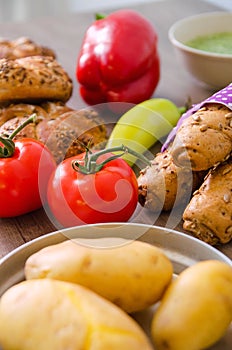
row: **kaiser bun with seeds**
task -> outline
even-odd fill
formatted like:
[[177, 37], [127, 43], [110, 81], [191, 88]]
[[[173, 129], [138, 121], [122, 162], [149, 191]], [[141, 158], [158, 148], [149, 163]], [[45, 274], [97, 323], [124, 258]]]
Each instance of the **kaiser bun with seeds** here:
[[99, 144], [106, 141], [107, 135], [107, 131], [103, 121], [95, 110], [78, 111], [74, 110], [66, 104], [72, 95], [73, 85], [72, 81], [68, 74], [55, 58], [55, 54], [52, 50], [38, 45], [29, 39], [25, 38], [20, 38], [14, 41], [10, 41], [4, 40], [0, 41], [0, 57], [6, 56], [0, 60], [0, 134], [9, 135], [32, 114], [36, 115], [35, 122], [28, 125], [18, 133], [15, 139], [26, 137], [37, 139], [46, 145], [52, 153], [57, 163], [68, 157], [84, 152], [86, 146], [94, 147]]
[[46, 145], [53, 155], [57, 163], [61, 162], [64, 159], [81, 153], [85, 151], [85, 147], [91, 145], [92, 148], [99, 148], [102, 143], [106, 142], [108, 136], [106, 127], [103, 120], [96, 111], [90, 109], [84, 110], [73, 110], [65, 104], [59, 101], [57, 102], [44, 102], [40, 104], [28, 104], [24, 103], [14, 104], [0, 109], [0, 134], [9, 135], [32, 114], [35, 113], [37, 117], [35, 122], [29, 124], [24, 128], [15, 136], [15, 140], [25, 137], [31, 137], [40, 141]]
[[60, 64], [53, 57], [47, 56], [31, 56], [15, 59], [14, 60], [3, 58], [0, 61], [0, 105], [6, 105], [15, 102], [23, 102], [54, 101], [58, 101], [67, 102], [71, 96], [73, 87], [72, 80]]
[[27, 37], [20, 37], [14, 40], [4, 39], [6, 38], [0, 38], [0, 58], [14, 59], [31, 56], [50, 56], [54, 58], [56, 58], [56, 54], [55, 53], [51, 48], [44, 46], [38, 44], [29, 38]]

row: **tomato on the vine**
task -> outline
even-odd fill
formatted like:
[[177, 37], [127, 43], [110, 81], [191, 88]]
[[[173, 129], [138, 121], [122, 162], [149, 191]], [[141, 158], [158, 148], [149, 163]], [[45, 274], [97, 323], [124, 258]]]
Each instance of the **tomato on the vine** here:
[[130, 166], [124, 160], [120, 158], [104, 149], [103, 151], [91, 153], [87, 152], [80, 155], [69, 158], [60, 163], [50, 178], [48, 186], [47, 200], [51, 212], [57, 221], [64, 227], [104, 222], [124, 222], [129, 220], [136, 208], [138, 201], [138, 187], [136, 175]]
[[[46, 195], [47, 184], [50, 176], [56, 166], [55, 160], [50, 152], [43, 143], [33, 139], [25, 138], [15, 141], [12, 140], [14, 136], [19, 130], [19, 128], [9, 137], [0, 136], [0, 216], [1, 218], [18, 216], [39, 209], [43, 205]], [[24, 126], [33, 119], [29, 118], [24, 124]], [[21, 124], [20, 129], [23, 127]]]
[[49, 150], [41, 143], [33, 139], [25, 139], [27, 138], [15, 141], [15, 150], [13, 155], [8, 158], [0, 158], [0, 217], [11, 217], [21, 215], [32, 211], [42, 207], [42, 197], [46, 197], [46, 191], [47, 183], [51, 173], [55, 169], [56, 164]]

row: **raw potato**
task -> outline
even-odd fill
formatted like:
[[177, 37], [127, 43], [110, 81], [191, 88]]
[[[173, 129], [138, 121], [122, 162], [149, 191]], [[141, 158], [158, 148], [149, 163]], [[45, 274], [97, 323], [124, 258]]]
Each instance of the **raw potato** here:
[[141, 310], [151, 305], [160, 299], [172, 278], [173, 269], [171, 261], [167, 258], [159, 248], [141, 241], [123, 241], [123, 245], [106, 248], [95, 248], [85, 245], [80, 245], [77, 241], [69, 240], [43, 249], [29, 257], [25, 265], [25, 273], [26, 279], [41, 278], [49, 278], [77, 283], [86, 287], [114, 303], [129, 313]]
[[51, 280], [47, 279], [45, 280], [37, 280], [25, 281], [10, 288], [2, 297], [0, 301], [0, 345], [5, 350], [108, 350], [126, 350], [130, 349], [137, 350], [153, 350], [144, 332], [134, 320], [120, 309], [111, 303], [83, 287], [66, 282]]
[[156, 350], [204, 350], [216, 342], [223, 336], [232, 320], [232, 267], [220, 261], [209, 260], [200, 262], [184, 270], [170, 286], [167, 290], [154, 316], [151, 327], [152, 336]]

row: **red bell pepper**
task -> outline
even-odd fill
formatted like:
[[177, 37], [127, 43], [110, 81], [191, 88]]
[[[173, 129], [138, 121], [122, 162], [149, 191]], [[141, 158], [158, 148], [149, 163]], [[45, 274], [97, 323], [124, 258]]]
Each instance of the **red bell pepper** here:
[[76, 75], [77, 79], [80, 84], [80, 93], [85, 102], [90, 105], [108, 102], [118, 102], [139, 103], [151, 97], [159, 81], [160, 75], [160, 62], [157, 47], [158, 36], [152, 24], [145, 18], [134, 10], [123, 9], [114, 12], [108, 16], [97, 20], [90, 26], [86, 32], [77, 62]]

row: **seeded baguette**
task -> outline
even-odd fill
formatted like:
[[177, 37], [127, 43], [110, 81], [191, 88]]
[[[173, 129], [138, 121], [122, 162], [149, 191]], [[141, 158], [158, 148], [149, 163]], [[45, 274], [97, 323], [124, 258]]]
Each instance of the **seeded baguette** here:
[[161, 153], [157, 153], [154, 160], [151, 161], [151, 166], [142, 169], [138, 178], [139, 200], [141, 205], [155, 212], [163, 210], [168, 211], [172, 209], [174, 205], [178, 206], [182, 205], [186, 206], [191, 197], [192, 192], [197, 188], [198, 188], [203, 180], [205, 173], [203, 172], [194, 172], [188, 167], [183, 168], [176, 166], [170, 153], [167, 150]]
[[183, 228], [191, 233], [198, 238], [212, 245], [219, 243], [228, 243], [232, 238], [232, 215], [231, 217], [232, 209], [232, 157], [228, 161], [220, 164], [209, 172], [200, 188], [194, 194], [190, 202], [183, 213]]
[[225, 160], [230, 156], [232, 149], [232, 110], [221, 104], [214, 103], [204, 106], [192, 115], [184, 120], [177, 133], [172, 145], [171, 145], [169, 149], [175, 163], [179, 166], [184, 167], [190, 162], [193, 171], [197, 171], [206, 170]]
[[44, 101], [58, 101], [67, 102], [71, 96], [73, 87], [72, 81], [71, 79], [63, 68], [53, 57], [41, 56], [31, 56], [12, 60], [4, 58], [0, 59], [0, 104], [5, 105], [16, 102], [25, 102], [34, 103]]

